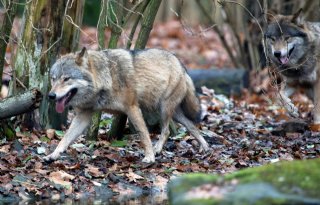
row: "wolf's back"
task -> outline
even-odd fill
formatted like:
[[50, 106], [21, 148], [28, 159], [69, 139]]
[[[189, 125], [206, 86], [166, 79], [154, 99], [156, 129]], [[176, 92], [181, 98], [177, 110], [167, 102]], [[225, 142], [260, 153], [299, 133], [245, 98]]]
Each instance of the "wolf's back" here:
[[186, 117], [190, 120], [196, 123], [200, 122], [201, 120], [201, 108], [199, 99], [197, 98], [194, 85], [189, 75], [187, 73], [186, 75], [187, 91], [185, 97], [182, 102], [181, 105], [183, 111]]

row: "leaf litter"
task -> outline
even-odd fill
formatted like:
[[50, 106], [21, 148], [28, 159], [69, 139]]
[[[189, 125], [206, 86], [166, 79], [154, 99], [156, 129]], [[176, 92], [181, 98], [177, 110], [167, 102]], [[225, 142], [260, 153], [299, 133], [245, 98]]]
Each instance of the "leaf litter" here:
[[[142, 149], [139, 145], [139, 137], [135, 134], [128, 136], [124, 141], [107, 141], [103, 138], [96, 142], [85, 141], [82, 137], [74, 143], [60, 159], [50, 164], [43, 162], [42, 157], [51, 152], [61, 139], [63, 131], [48, 130], [40, 133], [20, 132], [16, 140], [12, 141], [2, 140], [0, 144], [0, 200], [18, 198], [26, 200], [35, 199], [41, 199], [60, 200], [64, 198], [80, 199], [81, 197], [94, 196], [103, 193], [110, 193], [114, 200], [119, 200], [119, 193], [128, 201], [128, 196], [134, 197], [153, 192], [166, 193], [166, 185], [169, 180], [184, 173], [196, 172], [217, 173], [224, 174], [248, 167], [260, 166], [264, 164], [273, 163], [283, 160], [288, 160], [316, 158], [320, 156], [320, 145], [319, 134], [308, 123], [311, 109], [303, 109], [301, 114], [308, 117], [304, 119], [296, 120], [288, 120], [283, 117], [283, 108], [275, 105], [262, 95], [244, 95], [240, 98], [229, 98], [215, 94], [213, 90], [204, 87], [200, 97], [202, 107], [204, 111], [203, 119], [199, 127], [201, 132], [212, 148], [211, 153], [199, 153], [199, 143], [180, 126], [177, 136], [170, 137], [161, 154], [156, 156], [156, 164], [144, 164], [140, 161], [143, 157]], [[157, 133], [152, 133], [154, 143], [157, 139]], [[48, 138], [49, 142], [40, 140], [41, 136]]]

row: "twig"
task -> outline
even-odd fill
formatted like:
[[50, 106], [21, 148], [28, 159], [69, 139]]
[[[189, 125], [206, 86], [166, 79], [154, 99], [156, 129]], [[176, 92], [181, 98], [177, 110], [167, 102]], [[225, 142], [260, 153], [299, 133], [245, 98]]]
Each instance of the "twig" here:
[[[218, 35], [229, 56], [232, 62], [236, 67], [240, 67], [239, 63], [238, 62], [232, 52], [232, 51], [225, 38], [224, 35], [218, 27], [213, 27], [213, 29]], [[215, 24], [214, 20], [211, 17], [208, 13], [207, 11], [200, 2], [199, 0], [196, 0], [196, 2], [199, 7], [205, 16], [208, 20], [209, 21], [213, 24]]]

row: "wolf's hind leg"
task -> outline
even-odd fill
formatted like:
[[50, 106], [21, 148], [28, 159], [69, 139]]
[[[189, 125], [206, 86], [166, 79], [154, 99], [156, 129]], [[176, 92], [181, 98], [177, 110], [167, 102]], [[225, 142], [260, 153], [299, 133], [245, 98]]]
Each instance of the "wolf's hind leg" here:
[[150, 138], [149, 133], [142, 115], [142, 113], [139, 107], [134, 105], [132, 105], [127, 111], [126, 115], [127, 114], [131, 122], [135, 128], [138, 132], [141, 139], [141, 142], [143, 146], [144, 150], [145, 157], [143, 158], [142, 162], [148, 163], [155, 162], [155, 156], [152, 147], [152, 143]]
[[171, 90], [170, 95], [167, 96], [169, 97], [165, 97], [161, 103], [160, 109], [161, 119], [161, 134], [158, 141], [157, 142], [154, 147], [154, 149], [156, 153], [160, 153], [162, 151], [163, 147], [167, 140], [170, 134], [169, 127], [170, 120], [171, 120], [176, 108], [180, 104], [183, 99], [184, 96], [181, 94], [186, 92], [185, 90], [186, 88], [184, 84], [179, 82], [178, 81], [176, 86], [173, 87], [176, 89]]
[[167, 110], [163, 110], [161, 114], [162, 124], [161, 134], [158, 141], [157, 142], [154, 147], [155, 154], [156, 153], [160, 153], [162, 151], [163, 147], [166, 142], [168, 138], [170, 133], [169, 128], [169, 123], [172, 117], [172, 114], [167, 112]]
[[191, 135], [197, 139], [201, 145], [204, 151], [206, 152], [210, 150], [208, 143], [206, 141], [200, 133], [197, 128], [184, 114], [180, 107], [178, 107], [175, 112], [173, 116], [173, 119], [178, 122], [185, 126], [187, 130], [191, 133]]
[[91, 112], [80, 112], [78, 113], [77, 113], [70, 126], [66, 133], [56, 148], [53, 153], [43, 158], [46, 161], [50, 161], [55, 160], [60, 157], [60, 154], [64, 152], [72, 142], [80, 136], [87, 127], [89, 125], [92, 114]]

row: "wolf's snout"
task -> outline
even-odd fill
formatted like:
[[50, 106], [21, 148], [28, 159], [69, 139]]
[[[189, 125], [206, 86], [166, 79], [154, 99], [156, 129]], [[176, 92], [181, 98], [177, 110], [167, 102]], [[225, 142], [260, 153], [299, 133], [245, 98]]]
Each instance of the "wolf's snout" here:
[[281, 51], [274, 51], [274, 56], [278, 58], [282, 57], [281, 56]]
[[50, 92], [48, 95], [49, 99], [54, 100], [56, 99], [56, 94], [54, 92]]

